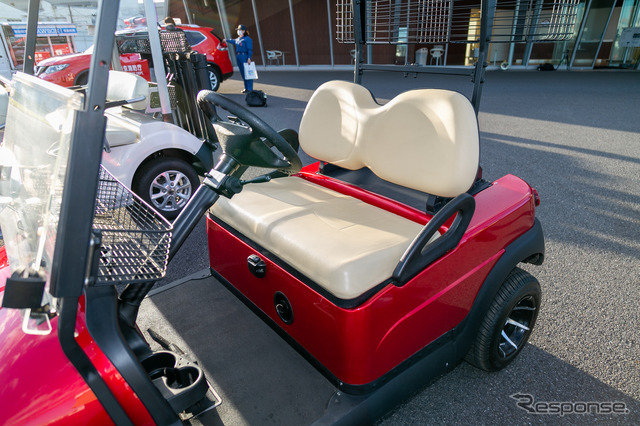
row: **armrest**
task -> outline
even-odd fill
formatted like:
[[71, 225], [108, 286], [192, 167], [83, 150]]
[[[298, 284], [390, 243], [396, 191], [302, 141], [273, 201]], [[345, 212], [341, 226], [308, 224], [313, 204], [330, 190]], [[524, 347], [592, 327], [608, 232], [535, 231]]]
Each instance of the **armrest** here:
[[[394, 271], [392, 278], [402, 285], [414, 276], [443, 255], [457, 246], [467, 229], [475, 210], [475, 199], [467, 193], [463, 193], [451, 200], [433, 217], [416, 238], [400, 260]], [[439, 228], [455, 215], [455, 219], [445, 234], [432, 241], [432, 238]]]

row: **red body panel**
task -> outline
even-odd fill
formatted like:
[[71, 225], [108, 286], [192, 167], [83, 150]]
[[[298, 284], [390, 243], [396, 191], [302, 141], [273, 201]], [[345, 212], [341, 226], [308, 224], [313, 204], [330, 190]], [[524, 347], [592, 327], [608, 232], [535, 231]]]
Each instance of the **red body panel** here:
[[205, 36], [205, 39], [201, 42], [191, 46], [193, 50], [198, 52], [207, 56], [207, 62], [216, 64], [220, 69], [222, 76], [230, 75], [233, 71], [233, 66], [230, 60], [226, 44], [224, 40], [219, 38], [213, 34], [213, 29], [208, 27], [201, 27], [193, 25], [177, 25], [177, 28], [181, 29], [184, 31], [196, 31]]
[[[48, 335], [29, 335], [22, 331], [22, 315], [20, 310], [0, 308], [0, 384], [0, 424], [41, 425], [47, 424], [82, 425], [92, 424], [101, 425], [112, 424], [109, 416], [81, 376], [63, 353], [58, 340], [57, 329], [57, 316], [51, 320], [52, 332]], [[97, 346], [89, 334], [84, 321], [84, 306], [81, 302], [76, 325], [77, 340], [130, 418], [136, 424], [154, 424], [150, 414], [119, 373]], [[0, 269], [0, 301], [3, 295], [6, 278], [10, 276], [9, 267]], [[0, 258], [4, 252], [4, 248], [0, 248]]]
[[47, 67], [68, 64], [68, 66], [62, 70], [44, 74], [39, 74], [38, 76], [43, 79], [65, 87], [73, 86], [78, 75], [89, 70], [91, 58], [91, 54], [82, 52], [69, 55], [58, 56], [45, 59], [38, 63], [38, 67]]
[[140, 55], [136, 54], [121, 54], [120, 57], [120, 61], [123, 71], [132, 73], [141, 76], [147, 80], [151, 82], [151, 77], [149, 65], [148, 61], [140, 58]]
[[[23, 333], [21, 328], [22, 316], [20, 311], [11, 309], [0, 309], [0, 339], [3, 343], [0, 349], [0, 379], [4, 383], [0, 388], [0, 399], [2, 407], [0, 411], [0, 424], [7, 424], [110, 424], [110, 419], [89, 388], [61, 350], [55, 331], [47, 336], [34, 336]], [[55, 318], [51, 327], [58, 325]]]
[[[39, 78], [52, 82], [61, 86], [68, 87], [75, 85], [77, 77], [84, 72], [88, 72], [90, 65], [91, 57], [91, 53], [78, 53], [74, 54], [54, 57], [44, 60], [37, 65], [40, 67], [48, 67], [56, 65], [69, 64], [66, 68], [58, 72], [38, 74]], [[139, 54], [121, 54], [120, 60], [123, 70], [129, 72], [139, 75], [150, 81], [150, 75], [148, 61], [141, 59]]]
[[[4, 246], [0, 247], [0, 274], [2, 273], [1, 270], [6, 266], [8, 266], [8, 261], [6, 251]], [[3, 283], [1, 288], [0, 286], [1, 291], [4, 285]], [[4, 282], [4, 280], [0, 279], [0, 282]], [[0, 275], [1, 279], [2, 275]]]
[[[211, 266], [254, 304], [277, 323], [340, 381], [352, 385], [364, 385], [375, 381], [415, 353], [460, 323], [468, 313], [480, 287], [508, 244], [534, 225], [534, 201], [531, 189], [525, 182], [514, 176], [508, 175], [498, 180], [489, 188], [476, 195], [476, 211], [467, 232], [456, 249], [448, 253], [401, 287], [389, 284], [360, 306], [352, 309], [342, 309], [281, 268], [271, 260], [209, 218], [207, 222]], [[318, 175], [302, 174], [308, 179], [364, 200], [421, 223], [426, 223], [430, 216], [395, 202]], [[280, 320], [274, 308], [273, 298], [276, 291], [284, 292], [293, 306], [294, 323], [287, 325]], [[247, 257], [257, 253], [268, 264], [265, 278], [258, 278], [251, 274], [246, 265]]]

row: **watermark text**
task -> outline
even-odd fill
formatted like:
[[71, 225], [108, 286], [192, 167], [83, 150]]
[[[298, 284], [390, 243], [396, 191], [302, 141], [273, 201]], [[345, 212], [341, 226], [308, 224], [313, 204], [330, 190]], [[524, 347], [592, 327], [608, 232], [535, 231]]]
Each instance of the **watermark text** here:
[[509, 396], [517, 401], [516, 403], [519, 408], [533, 414], [546, 414], [563, 416], [573, 414], [622, 415], [630, 412], [625, 402], [617, 401], [535, 401], [534, 397], [530, 394], [517, 393]]

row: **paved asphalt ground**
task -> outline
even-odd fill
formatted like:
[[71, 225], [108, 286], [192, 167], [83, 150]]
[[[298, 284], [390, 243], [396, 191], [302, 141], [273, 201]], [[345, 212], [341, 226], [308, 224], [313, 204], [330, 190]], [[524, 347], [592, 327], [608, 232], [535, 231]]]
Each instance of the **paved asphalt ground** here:
[[[464, 363], [424, 389], [381, 421], [385, 425], [426, 424], [640, 424], [640, 103], [640, 73], [620, 71], [568, 72], [508, 72], [488, 72], [480, 108], [481, 160], [485, 177], [492, 180], [510, 172], [523, 178], [540, 191], [542, 203], [537, 212], [546, 234], [546, 262], [540, 267], [525, 267], [539, 279], [543, 290], [543, 306], [530, 342], [513, 364], [501, 372], [489, 374]], [[268, 107], [252, 109], [276, 129], [289, 127], [297, 130], [306, 103], [317, 86], [330, 79], [352, 80], [352, 73], [338, 71], [306, 72], [262, 72], [255, 86], [268, 94]], [[365, 73], [363, 83], [384, 103], [400, 92], [413, 88], [450, 88], [471, 95], [471, 85], [466, 77], [432, 76], [407, 77], [394, 73]], [[208, 266], [203, 220], [170, 266], [165, 284]], [[530, 394], [536, 403], [565, 402], [563, 410], [584, 410], [584, 402], [620, 403], [626, 414], [532, 414], [519, 407], [511, 394]], [[221, 92], [242, 103], [241, 84], [236, 77], [222, 84]]]

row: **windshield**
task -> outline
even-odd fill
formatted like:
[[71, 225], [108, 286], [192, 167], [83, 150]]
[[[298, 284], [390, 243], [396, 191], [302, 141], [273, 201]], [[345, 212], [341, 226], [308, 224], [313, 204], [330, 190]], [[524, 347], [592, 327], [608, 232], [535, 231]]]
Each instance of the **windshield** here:
[[[3, 142], [0, 146], [0, 239], [4, 239], [11, 271], [24, 270], [40, 271], [43, 267], [45, 272], [50, 274], [59, 213], [70, 146], [70, 138], [75, 112], [83, 106], [83, 95], [22, 73], [16, 73], [13, 78]], [[141, 27], [148, 23], [141, 17], [144, 13], [144, 5], [137, 0], [122, 0], [120, 6], [117, 29]], [[155, 3], [157, 16], [165, 16], [165, 6], [161, 3]], [[92, 44], [85, 52], [94, 53]]]
[[7, 114], [7, 125], [0, 154], [0, 223], [11, 270], [40, 271], [50, 272], [65, 174], [69, 151], [70, 139], [75, 111], [81, 108], [83, 100], [82, 95], [29, 75], [18, 73], [13, 78], [11, 94]]

